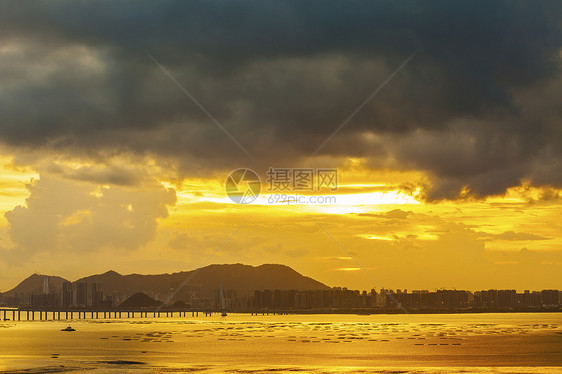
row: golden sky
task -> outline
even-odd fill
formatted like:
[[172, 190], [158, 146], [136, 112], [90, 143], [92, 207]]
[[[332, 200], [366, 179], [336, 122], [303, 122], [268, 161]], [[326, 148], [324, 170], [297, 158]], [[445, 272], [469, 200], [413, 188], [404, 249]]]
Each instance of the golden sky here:
[[[155, 273], [179, 271], [198, 267], [249, 217], [249, 221], [206, 263], [284, 263], [331, 286], [339, 285], [362, 289], [378, 288], [359, 266], [365, 267], [384, 287], [414, 289], [456, 288], [461, 289], [499, 288], [538, 289], [558, 286], [562, 262], [559, 190], [529, 187], [510, 188], [505, 195], [482, 199], [462, 198], [452, 201], [426, 202], [420, 195], [421, 186], [413, 191], [399, 187], [413, 180], [423, 181], [422, 173], [365, 169], [360, 160], [350, 159], [339, 171], [337, 191], [323, 191], [323, 195], [335, 196], [337, 202], [325, 205], [303, 204], [269, 204], [266, 199], [274, 193], [266, 190], [253, 204], [236, 204], [229, 200], [224, 190], [225, 173], [214, 178], [187, 178], [180, 180], [156, 180], [135, 188], [73, 180], [54, 174], [41, 174], [31, 168], [16, 168], [9, 157], [2, 157], [0, 182], [2, 186], [0, 231], [4, 250], [1, 285], [6, 290], [34, 271], [60, 275], [70, 279], [114, 269], [122, 273]], [[360, 266], [316, 224], [315, 219], [358, 261]], [[63, 166], [76, 171], [92, 166], [73, 163]]]
[[[5, 2], [0, 5], [0, 288], [5, 291], [34, 272], [55, 274], [71, 279], [112, 269], [122, 273], [161, 273], [193, 269], [205, 263], [282, 263], [331, 286], [369, 289], [381, 285], [394, 289], [562, 288], [562, 115], [560, 101], [562, 94], [562, 5], [558, 2], [491, 2], [475, 5], [470, 2], [415, 2], [400, 4], [323, 2], [321, 10], [309, 2], [237, 2], [218, 7], [208, 2], [111, 2], [100, 8], [96, 1], [54, 2]], [[331, 204], [269, 204], [276, 191], [266, 190], [267, 171], [271, 168], [335, 168], [338, 173], [337, 191], [320, 190], [311, 194], [336, 197]], [[263, 184], [260, 198], [248, 205], [235, 204], [224, 192], [228, 173], [240, 167], [255, 170]]]

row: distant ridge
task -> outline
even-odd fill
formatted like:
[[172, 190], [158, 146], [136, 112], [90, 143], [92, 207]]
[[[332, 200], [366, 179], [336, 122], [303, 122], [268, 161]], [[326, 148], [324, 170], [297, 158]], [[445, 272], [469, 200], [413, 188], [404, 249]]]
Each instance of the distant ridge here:
[[[33, 274], [24, 280], [15, 287], [2, 295], [6, 295], [11, 296], [17, 294], [38, 293], [42, 293], [43, 289], [44, 279], [47, 275], [37, 274]], [[62, 284], [68, 280], [57, 276], [49, 276], [49, 285], [50, 291], [58, 291], [62, 289]]]
[[150, 308], [160, 306], [161, 302], [155, 300], [150, 297], [144, 293], [140, 292], [131, 296], [118, 306], [118, 308], [123, 309], [146, 308]]
[[[287, 266], [278, 264], [266, 264], [258, 266], [254, 266], [239, 264], [217, 264], [203, 267], [199, 269], [169, 274], [161, 274], [149, 275], [135, 274], [123, 275], [111, 270], [104, 273], [81, 278], [74, 282], [98, 283], [101, 290], [107, 293], [114, 292], [119, 295], [132, 295], [139, 292], [158, 295], [163, 298], [171, 294], [172, 290], [176, 290], [185, 280], [191, 277], [187, 285], [176, 294], [173, 300], [185, 300], [191, 290], [197, 290], [198, 297], [214, 297], [214, 293], [219, 287], [219, 281], [222, 280], [225, 289], [234, 290], [239, 294], [249, 294], [256, 290], [270, 289], [285, 290], [319, 290], [330, 289], [326, 285], [311, 278], [304, 276]], [[7, 296], [24, 293], [42, 292], [43, 281], [44, 275], [34, 274], [23, 281], [13, 289], [3, 294]], [[65, 279], [60, 277], [49, 276], [50, 282], [56, 290], [60, 290]]]

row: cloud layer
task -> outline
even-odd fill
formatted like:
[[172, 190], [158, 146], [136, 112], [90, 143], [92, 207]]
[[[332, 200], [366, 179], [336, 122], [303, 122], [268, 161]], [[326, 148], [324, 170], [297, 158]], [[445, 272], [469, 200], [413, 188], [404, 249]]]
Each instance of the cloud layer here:
[[19, 206], [5, 215], [10, 225], [9, 232], [10, 238], [16, 245], [12, 252], [18, 258], [11, 258], [10, 253], [6, 254], [13, 264], [18, 259], [22, 261], [29, 255], [43, 252], [51, 254], [65, 252], [85, 253], [107, 248], [115, 250], [133, 250], [148, 243], [156, 236], [157, 220], [168, 216], [168, 206], [176, 204], [176, 195], [174, 189], [165, 189], [158, 182], [138, 188], [116, 187], [102, 187], [89, 183], [81, 183], [43, 175], [41, 179], [28, 186], [30, 193], [25, 206]]
[[[329, 135], [397, 66], [415, 51], [419, 53], [320, 153], [320, 157], [366, 157], [371, 166], [426, 171], [431, 179], [430, 199], [453, 198], [466, 189], [479, 196], [498, 194], [524, 180], [537, 185], [562, 186], [562, 155], [561, 112], [558, 98], [562, 95], [561, 55], [562, 35], [560, 28], [562, 5], [558, 2], [368, 2], [321, 1], [260, 3], [252, 2], [106, 2], [84, 1], [12, 2], [0, 4], [0, 141], [9, 147], [84, 156], [101, 161], [122, 151], [141, 156], [149, 154], [169, 162], [183, 175], [248, 165], [263, 167], [304, 162]], [[147, 52], [160, 61], [260, 161], [254, 165], [152, 62]]]

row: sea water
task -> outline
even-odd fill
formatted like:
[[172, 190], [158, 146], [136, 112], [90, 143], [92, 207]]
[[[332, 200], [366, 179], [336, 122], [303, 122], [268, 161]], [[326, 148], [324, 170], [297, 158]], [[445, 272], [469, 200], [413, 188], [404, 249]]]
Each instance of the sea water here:
[[[473, 373], [562, 373], [562, 313], [497, 313], [492, 314], [358, 315], [259, 315], [235, 314], [177, 318], [98, 319], [63, 321], [0, 321], [0, 373], [54, 373], [65, 372], [112, 373], [273, 373]], [[73, 332], [60, 331], [69, 325], [77, 330]]]

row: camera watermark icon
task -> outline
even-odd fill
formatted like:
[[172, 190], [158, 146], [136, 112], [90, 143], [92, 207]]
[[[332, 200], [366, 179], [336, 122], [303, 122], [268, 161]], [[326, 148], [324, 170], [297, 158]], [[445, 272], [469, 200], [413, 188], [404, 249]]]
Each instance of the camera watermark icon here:
[[225, 183], [225, 190], [229, 198], [234, 202], [240, 204], [250, 204], [258, 198], [261, 190], [261, 181], [257, 173], [250, 169], [244, 168], [240, 168], [231, 172], [228, 176]]

